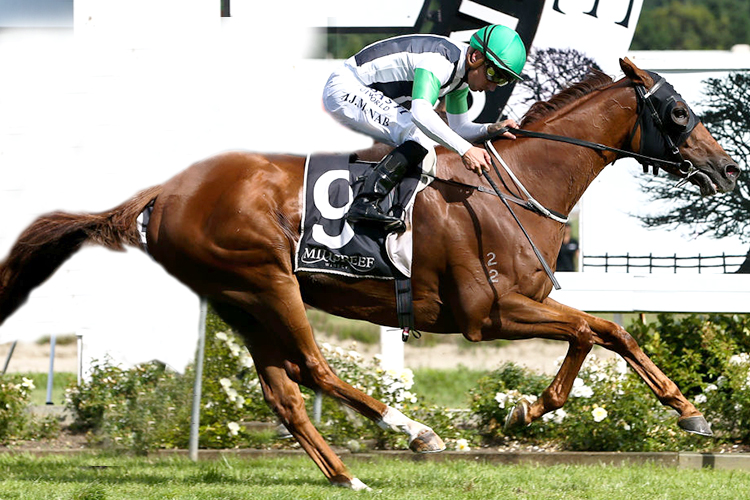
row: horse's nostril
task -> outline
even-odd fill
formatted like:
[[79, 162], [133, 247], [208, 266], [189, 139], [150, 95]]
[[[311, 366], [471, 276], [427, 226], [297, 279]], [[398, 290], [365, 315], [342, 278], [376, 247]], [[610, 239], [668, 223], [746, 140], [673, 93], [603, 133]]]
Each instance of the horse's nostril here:
[[733, 179], [737, 178], [740, 174], [740, 170], [737, 166], [733, 164], [730, 164], [725, 167], [725, 174], [728, 178]]

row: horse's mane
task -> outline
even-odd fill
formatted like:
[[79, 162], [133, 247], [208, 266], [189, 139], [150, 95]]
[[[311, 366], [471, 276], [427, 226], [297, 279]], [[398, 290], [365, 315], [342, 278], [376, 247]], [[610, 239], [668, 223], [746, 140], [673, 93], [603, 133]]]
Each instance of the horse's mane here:
[[592, 67], [586, 76], [582, 81], [575, 84], [553, 96], [547, 101], [541, 101], [537, 102], [531, 106], [524, 116], [520, 125], [522, 129], [531, 123], [539, 120], [553, 112], [572, 102], [573, 102], [599, 88], [613, 83], [612, 78], [603, 72]]

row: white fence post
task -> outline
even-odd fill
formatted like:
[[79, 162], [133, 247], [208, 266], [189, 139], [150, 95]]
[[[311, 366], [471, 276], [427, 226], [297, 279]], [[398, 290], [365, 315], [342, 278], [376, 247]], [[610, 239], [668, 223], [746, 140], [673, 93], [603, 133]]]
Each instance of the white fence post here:
[[46, 405], [53, 405], [52, 396], [53, 389], [54, 371], [54, 363], [56, 344], [56, 335], [52, 334], [50, 338], [50, 357], [48, 375], [47, 384], [47, 388]]
[[393, 328], [380, 326], [380, 338], [382, 367], [386, 369], [403, 370], [404, 366], [404, 343], [402, 340], [401, 331]]
[[200, 302], [200, 308], [198, 338], [196, 353], [195, 370], [195, 375], [189, 441], [189, 458], [193, 461], [198, 461], [199, 428], [200, 426], [200, 407], [202, 388], [202, 375], [204, 359], [206, 329], [207, 303], [205, 297], [201, 297]]

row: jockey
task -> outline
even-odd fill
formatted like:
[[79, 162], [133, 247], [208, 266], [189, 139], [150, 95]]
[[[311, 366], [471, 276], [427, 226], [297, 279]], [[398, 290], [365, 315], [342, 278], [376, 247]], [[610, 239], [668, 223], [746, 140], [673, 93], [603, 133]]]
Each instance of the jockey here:
[[[365, 222], [379, 224], [387, 231], [403, 232], [406, 228], [403, 221], [382, 212], [379, 203], [403, 178], [411, 167], [419, 164], [430, 149], [438, 143], [458, 153], [466, 168], [479, 174], [490, 167], [490, 157], [485, 149], [473, 146], [472, 142], [491, 136], [506, 126], [518, 127], [512, 119], [490, 124], [477, 124], [468, 120], [468, 91], [491, 91], [512, 81], [521, 79], [520, 73], [526, 61], [526, 50], [518, 34], [513, 30], [501, 25], [490, 25], [479, 30], [472, 36], [468, 45], [441, 36], [422, 34], [393, 37], [368, 46], [350, 58], [330, 76], [324, 89], [323, 98], [324, 107], [337, 121], [376, 140], [396, 147], [365, 178], [362, 191], [354, 200], [346, 216], [349, 222]], [[434, 108], [438, 99], [445, 96], [448, 125], [441, 119]], [[503, 136], [514, 140], [514, 134], [505, 132]]]

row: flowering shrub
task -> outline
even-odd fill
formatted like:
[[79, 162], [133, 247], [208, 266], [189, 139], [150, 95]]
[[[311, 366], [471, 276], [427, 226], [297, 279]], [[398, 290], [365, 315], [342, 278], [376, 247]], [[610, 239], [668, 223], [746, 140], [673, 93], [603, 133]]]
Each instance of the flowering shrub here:
[[692, 315], [682, 316], [659, 314], [655, 323], [633, 323], [631, 331], [649, 355], [696, 405], [705, 415], [717, 437], [727, 441], [737, 441], [750, 444], [750, 382], [748, 373], [750, 354], [750, 315]]
[[[552, 377], [534, 374], [514, 364], [506, 364], [482, 379], [472, 394], [471, 410], [451, 410], [422, 404], [412, 370], [384, 370], [379, 358], [365, 360], [354, 350], [322, 344], [322, 352], [338, 375], [353, 386], [433, 428], [452, 449], [468, 451], [474, 447], [510, 438], [531, 444], [550, 443], [569, 450], [658, 451], [662, 450], [709, 449], [717, 442], [688, 434], [678, 429], [676, 412], [662, 406], [639, 377], [621, 359], [605, 361], [589, 356], [575, 381], [566, 405], [528, 426], [506, 434], [502, 427], [508, 413], [522, 397], [533, 403], [549, 384]], [[684, 317], [678, 321], [672, 316], [659, 318], [659, 324], [634, 324], [629, 327], [649, 355], [678, 384], [712, 424], [719, 441], [750, 442], [750, 322], [743, 317]], [[94, 365], [90, 381], [68, 392], [69, 405], [75, 412], [78, 427], [91, 433], [92, 440], [141, 451], [157, 447], [186, 447], [188, 442], [193, 374], [192, 367], [183, 376], [152, 362], [126, 371], [105, 361]], [[203, 383], [200, 438], [201, 447], [224, 448], [253, 445], [267, 446], [275, 437], [269, 432], [262, 440], [242, 424], [249, 421], [276, 421], [264, 400], [252, 359], [241, 341], [213, 315], [209, 315]], [[406, 435], [386, 431], [330, 398], [323, 398], [320, 432], [333, 443], [357, 451], [372, 446], [388, 449], [403, 449], [408, 446]], [[24, 380], [10, 383], [5, 377], [0, 408], [1, 440], [23, 428], [18, 412]], [[303, 387], [308, 413], [312, 415], [315, 395]], [[273, 446], [294, 446], [293, 441], [276, 441]]]
[[243, 445], [248, 436], [241, 423], [248, 420], [261, 421], [273, 420], [274, 416], [265, 402], [252, 359], [247, 349], [236, 335], [229, 330], [215, 331], [223, 325], [217, 324], [214, 329], [210, 327], [207, 335], [203, 379], [200, 435], [199, 446], [211, 448], [230, 448]]
[[[513, 363], [505, 363], [498, 369], [480, 380], [477, 387], [471, 393], [473, 399], [472, 411], [477, 417], [481, 433], [491, 439], [498, 438], [504, 436], [503, 427], [506, 418], [509, 413], [523, 397], [532, 403], [550, 382], [546, 377], [532, 373]], [[544, 426], [533, 425], [519, 430], [513, 436], [531, 438], [544, 435]]]
[[[89, 381], [67, 390], [68, 406], [72, 409], [76, 419], [74, 426], [81, 430], [89, 432], [93, 442], [140, 451], [156, 448], [184, 448], [188, 446], [194, 370], [190, 366], [183, 376], [157, 363], [146, 363], [130, 369], [121, 368], [106, 360], [92, 364]], [[207, 335], [203, 379], [200, 436], [199, 446], [207, 448], [229, 448], [241, 445], [246, 434], [240, 423], [248, 417], [253, 420], [270, 419], [271, 413], [264, 402], [250, 356], [245, 347], [239, 344], [234, 334], [209, 331]]]
[[157, 362], [146, 363], [128, 370], [112, 365], [111, 360], [93, 362], [90, 372], [90, 381], [70, 388], [66, 392], [67, 405], [75, 415], [74, 428], [89, 432], [93, 442], [144, 452], [154, 447], [171, 448], [184, 446], [188, 443], [183, 429], [188, 428], [191, 391], [190, 381]]
[[[563, 408], [548, 414], [530, 426], [510, 433], [514, 437], [536, 442], [553, 442], [566, 449], [581, 450], [659, 451], [664, 450], [709, 450], [724, 442], [750, 444], [750, 319], [745, 316], [694, 315], [680, 316], [660, 314], [656, 323], [635, 322], [628, 327], [645, 351], [707, 418], [717, 439], [710, 440], [686, 433], [678, 428], [676, 412], [660, 404], [642, 380], [619, 358], [605, 362], [590, 355], [575, 381], [568, 401]], [[503, 367], [482, 381], [479, 391], [474, 393], [474, 410], [479, 417], [483, 433], [490, 441], [505, 437], [502, 427], [505, 417], [523, 394], [538, 395], [551, 381], [512, 365]]]
[[10, 439], [27, 437], [32, 432], [34, 423], [30, 418], [26, 410], [29, 404], [31, 391], [35, 388], [33, 381], [26, 377], [3, 375], [0, 378], [0, 443], [7, 443]]
[[[590, 355], [576, 378], [568, 400], [564, 407], [544, 415], [541, 419], [524, 428], [510, 431], [510, 436], [534, 443], [551, 442], [565, 449], [599, 451], [627, 450], [632, 451], [652, 451], [686, 446], [691, 437], [676, 429], [676, 417], [671, 416], [636, 375], [628, 370], [623, 360], [602, 361]], [[508, 363], [482, 381], [482, 389], [494, 389], [494, 394], [475, 393], [474, 411], [480, 416], [484, 434], [492, 440], [507, 436], [502, 426], [507, 415], [523, 396], [532, 404], [551, 381], [548, 377], [543, 378]], [[524, 392], [509, 388], [508, 379], [513, 385], [520, 382]]]

